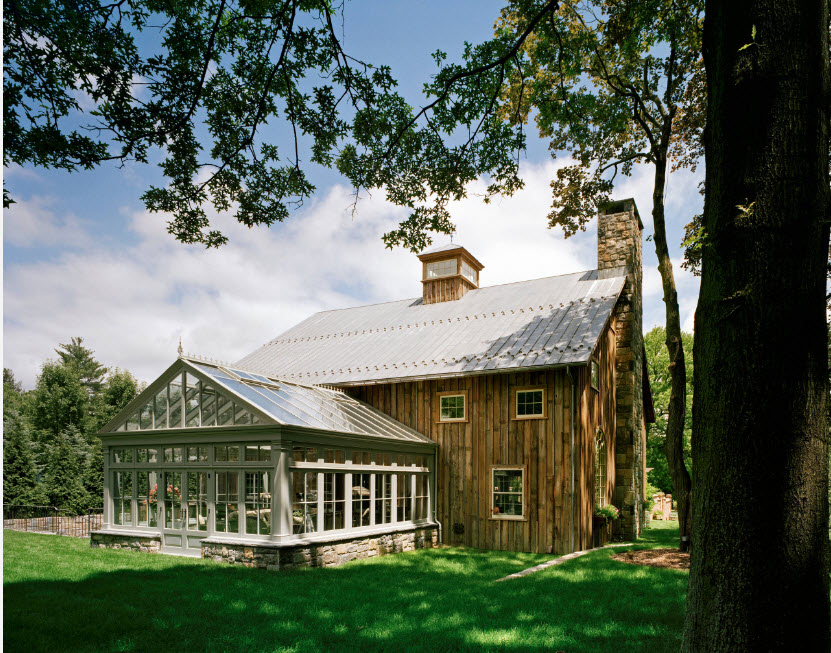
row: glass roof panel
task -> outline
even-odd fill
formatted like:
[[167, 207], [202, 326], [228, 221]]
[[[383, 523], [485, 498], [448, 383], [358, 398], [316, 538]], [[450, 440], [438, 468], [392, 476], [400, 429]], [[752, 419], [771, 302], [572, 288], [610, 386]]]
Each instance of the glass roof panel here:
[[310, 426], [318, 428], [328, 428], [324, 423], [310, 415], [296, 410], [292, 411], [290, 406], [284, 402], [278, 403], [265, 395], [272, 394], [268, 388], [256, 388], [234, 380], [222, 380], [224, 384], [254, 405], [284, 424], [303, 426]]

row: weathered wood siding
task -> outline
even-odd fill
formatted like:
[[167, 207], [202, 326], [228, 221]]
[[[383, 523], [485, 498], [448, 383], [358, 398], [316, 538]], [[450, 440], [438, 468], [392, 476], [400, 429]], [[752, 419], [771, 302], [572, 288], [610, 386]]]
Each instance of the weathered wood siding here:
[[[372, 385], [349, 388], [350, 393], [437, 442], [437, 513], [446, 543], [489, 549], [535, 552], [569, 552], [570, 542], [570, 419], [571, 387], [565, 368], [535, 372], [489, 374], [437, 380]], [[576, 382], [575, 447], [575, 549], [591, 547], [594, 476], [594, 436], [599, 425], [607, 435], [607, 490], [610, 501], [614, 484], [614, 334], [607, 328], [600, 340], [596, 354], [601, 365], [601, 390], [591, 389], [589, 367], [572, 367]], [[494, 519], [491, 512], [491, 469], [493, 465], [515, 465], [525, 467], [525, 520]], [[512, 419], [511, 409], [516, 387], [539, 386], [545, 387], [546, 417], [541, 419]], [[467, 391], [467, 422], [437, 423], [438, 392]]]

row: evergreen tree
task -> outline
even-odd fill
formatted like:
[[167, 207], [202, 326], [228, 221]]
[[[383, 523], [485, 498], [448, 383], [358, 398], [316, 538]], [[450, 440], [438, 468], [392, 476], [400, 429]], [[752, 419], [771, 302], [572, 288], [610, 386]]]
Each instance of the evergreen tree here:
[[99, 363], [94, 357], [94, 351], [84, 346], [82, 337], [72, 337], [70, 343], [60, 344], [59, 348], [55, 350], [64, 365], [75, 369], [82, 385], [86, 387], [90, 395], [99, 392], [103, 384], [103, 379], [108, 370]]
[[102, 447], [99, 440], [93, 447], [83, 474], [83, 486], [88, 498], [88, 507], [93, 508], [99, 508], [103, 507], [104, 465]]
[[86, 507], [88, 498], [81, 481], [79, 458], [72, 445], [72, 435], [62, 432], [56, 437], [49, 459], [45, 481], [45, 492], [50, 504], [58, 508], [65, 508], [81, 513]]
[[[31, 449], [31, 442], [25, 429], [17, 425], [8, 436], [4, 444], [3, 457], [3, 502], [7, 504], [24, 504], [32, 501], [37, 484], [37, 473]], [[9, 423], [4, 419], [4, 431], [8, 431]]]
[[101, 389], [93, 398], [92, 418], [88, 430], [90, 435], [96, 433], [140, 392], [140, 385], [133, 375], [127, 370], [122, 370], [115, 368], [108, 376], [104, 382]]
[[68, 425], [74, 425], [83, 432], [88, 416], [89, 396], [74, 368], [54, 361], [48, 361], [43, 364], [34, 393], [32, 415], [32, 426], [50, 436], [59, 435]]

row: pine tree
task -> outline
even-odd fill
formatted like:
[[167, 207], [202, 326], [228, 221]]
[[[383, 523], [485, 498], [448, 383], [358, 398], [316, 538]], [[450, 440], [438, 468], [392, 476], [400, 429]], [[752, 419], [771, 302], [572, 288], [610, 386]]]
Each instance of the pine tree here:
[[71, 434], [62, 432], [55, 440], [50, 456], [45, 479], [45, 490], [49, 503], [53, 506], [80, 512], [84, 510], [87, 504], [87, 494], [81, 483], [79, 457], [73, 448]]
[[103, 508], [104, 465], [102, 447], [99, 440], [93, 447], [92, 451], [84, 471], [83, 478], [83, 485], [88, 497], [88, 507], [93, 508]]
[[90, 395], [101, 391], [103, 379], [108, 370], [99, 363], [94, 357], [94, 351], [84, 346], [82, 337], [72, 337], [70, 343], [60, 344], [59, 348], [55, 350], [64, 365], [75, 369], [82, 385], [87, 388]]
[[[31, 442], [25, 429], [19, 424], [13, 427], [6, 440], [3, 453], [3, 502], [7, 504], [25, 504], [32, 501], [37, 484], [37, 473], [31, 449]], [[4, 420], [4, 431], [8, 431], [11, 425], [9, 420]]]

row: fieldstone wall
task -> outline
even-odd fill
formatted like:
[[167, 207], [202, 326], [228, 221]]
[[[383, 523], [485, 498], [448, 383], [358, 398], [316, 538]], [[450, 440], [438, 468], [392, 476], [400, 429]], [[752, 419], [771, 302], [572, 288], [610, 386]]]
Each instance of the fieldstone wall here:
[[437, 527], [425, 527], [412, 530], [371, 536], [358, 536], [335, 541], [316, 543], [298, 543], [293, 545], [289, 542], [278, 545], [264, 544], [251, 545], [210, 542], [203, 543], [202, 556], [216, 561], [275, 571], [283, 569], [293, 569], [305, 567], [322, 567], [337, 566], [356, 559], [362, 559], [425, 548], [435, 548], [438, 544], [438, 534]]
[[598, 269], [604, 269], [625, 266], [627, 270], [627, 280], [615, 310], [616, 352], [616, 429], [615, 462], [616, 478], [615, 503], [621, 510], [621, 516], [615, 523], [615, 533], [626, 539], [635, 539], [640, 536], [641, 492], [644, 482], [644, 455], [642, 433], [644, 427], [643, 406], [642, 253], [642, 227], [634, 200], [626, 199], [612, 204], [598, 213]]
[[151, 536], [138, 534], [114, 533], [102, 531], [95, 531], [90, 534], [91, 548], [100, 548], [125, 549], [139, 551], [145, 553], [161, 553], [161, 536]]

